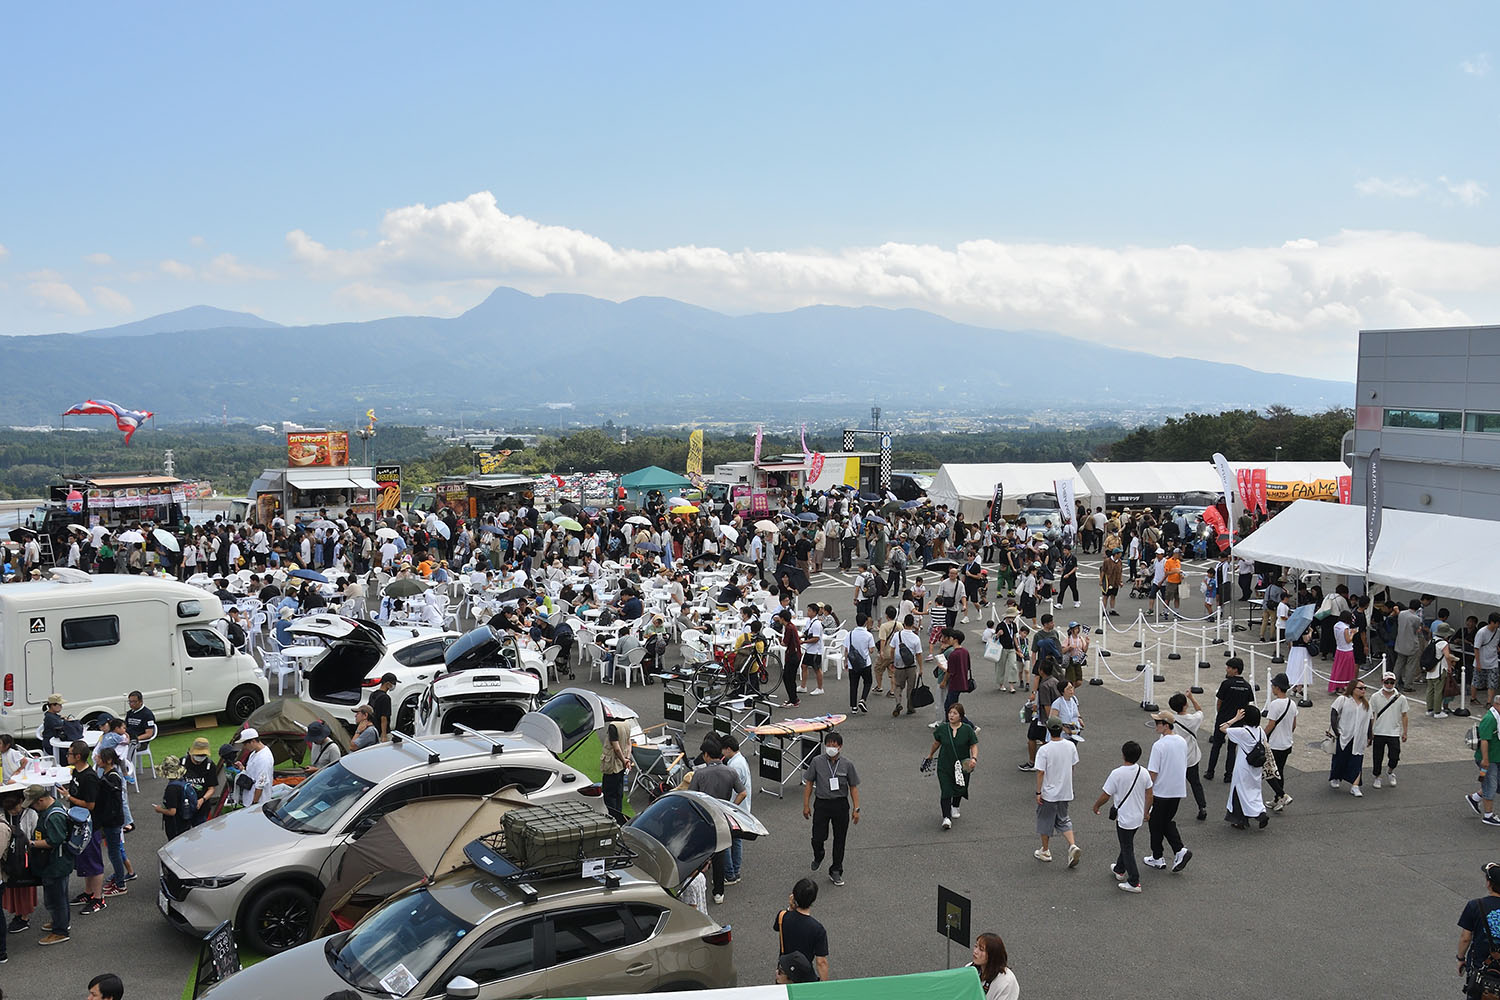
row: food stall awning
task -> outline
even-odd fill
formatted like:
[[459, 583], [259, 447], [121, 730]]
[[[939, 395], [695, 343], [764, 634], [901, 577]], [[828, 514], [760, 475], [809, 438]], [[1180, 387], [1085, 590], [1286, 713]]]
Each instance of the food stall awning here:
[[358, 488], [355, 482], [345, 475], [326, 470], [304, 472], [289, 470], [286, 476], [288, 485], [297, 489], [307, 491], [311, 490], [350, 489]]
[[379, 485], [371, 479], [365, 477], [353, 476], [350, 481], [357, 489], [375, 490], [379, 490]]
[[69, 479], [68, 482], [103, 489], [148, 488], [153, 487], [168, 487], [182, 485], [184, 481], [174, 476], [156, 475], [116, 475], [92, 477], [77, 479]]

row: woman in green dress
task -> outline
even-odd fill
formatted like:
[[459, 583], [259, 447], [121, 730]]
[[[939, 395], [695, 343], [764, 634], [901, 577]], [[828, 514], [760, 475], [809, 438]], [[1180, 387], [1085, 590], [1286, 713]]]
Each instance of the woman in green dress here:
[[968, 797], [973, 771], [977, 763], [977, 733], [967, 721], [961, 702], [955, 702], [948, 710], [945, 724], [937, 726], [934, 732], [934, 741], [923, 766], [931, 766], [936, 755], [936, 773], [940, 789], [941, 829], [951, 829], [953, 819], [960, 818], [960, 801]]

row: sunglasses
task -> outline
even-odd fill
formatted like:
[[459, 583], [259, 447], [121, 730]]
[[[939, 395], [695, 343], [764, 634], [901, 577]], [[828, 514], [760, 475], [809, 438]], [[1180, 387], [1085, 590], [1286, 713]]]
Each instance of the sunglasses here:
[[1364, 685], [1359, 685], [1354, 689], [1361, 691], [1367, 690], [1367, 687]]

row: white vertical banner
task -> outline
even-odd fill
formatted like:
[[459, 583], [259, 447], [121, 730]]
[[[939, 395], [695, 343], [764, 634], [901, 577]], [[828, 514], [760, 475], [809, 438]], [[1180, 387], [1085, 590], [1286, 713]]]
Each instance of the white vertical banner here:
[[1060, 510], [1060, 519], [1064, 525], [1070, 525], [1076, 532], [1077, 526], [1074, 522], [1076, 517], [1076, 507], [1074, 491], [1074, 484], [1072, 478], [1054, 480], [1054, 491]]
[[1237, 524], [1241, 508], [1241, 500], [1236, 489], [1237, 481], [1235, 473], [1223, 455], [1216, 452], [1213, 456], [1214, 465], [1219, 476], [1224, 494], [1227, 518], [1227, 529], [1232, 547], [1236, 539]]

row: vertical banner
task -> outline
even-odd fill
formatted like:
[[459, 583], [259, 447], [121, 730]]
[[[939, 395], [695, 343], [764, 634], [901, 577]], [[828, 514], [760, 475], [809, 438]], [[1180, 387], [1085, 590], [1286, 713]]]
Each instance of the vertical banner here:
[[757, 464], [760, 462], [762, 446], [763, 431], [763, 427], [758, 427], [756, 433], [754, 441], [753, 463]]
[[1377, 446], [1369, 455], [1365, 488], [1366, 526], [1366, 574], [1367, 578], [1371, 558], [1382, 528], [1383, 498], [1383, 484], [1381, 478], [1381, 457], [1380, 450]]
[[814, 484], [821, 474], [823, 470], [826, 460], [826, 456], [822, 453], [814, 453], [809, 460], [809, 468], [807, 476], [807, 482], [808, 488], [812, 488]]
[[1347, 505], [1352, 503], [1352, 477], [1348, 476], [1341, 476], [1337, 478], [1337, 487], [1338, 503]]
[[806, 444], [806, 426], [804, 422], [800, 429], [800, 439], [801, 451], [805, 460], [810, 454]]
[[1069, 525], [1076, 529], [1076, 508], [1073, 481], [1070, 477], [1066, 479], [1054, 480], [1054, 492], [1059, 505], [1060, 519], [1063, 525]]
[[1258, 509], [1263, 516], [1268, 514], [1268, 492], [1267, 488], [1268, 472], [1264, 467], [1253, 470], [1252, 479], [1252, 505]]
[[1236, 482], [1233, 470], [1223, 455], [1216, 452], [1213, 456], [1213, 462], [1218, 473], [1225, 498], [1226, 520], [1226, 529], [1229, 534], [1232, 546], [1234, 539], [1234, 532], [1238, 519], [1240, 508], [1240, 498], [1235, 489]]
[[692, 432], [689, 439], [686, 471], [689, 477], [702, 475], [703, 467], [703, 431], [699, 429]]
[[1000, 518], [1004, 493], [1003, 484], [997, 482], [994, 490], [989, 519], [992, 524]]
[[1242, 509], [1250, 509], [1253, 505], [1250, 483], [1252, 472], [1249, 468], [1235, 468], [1236, 493], [1239, 498]]
[[401, 500], [401, 467], [397, 464], [374, 467], [374, 478], [378, 488], [376, 511], [395, 511], [399, 509]]

